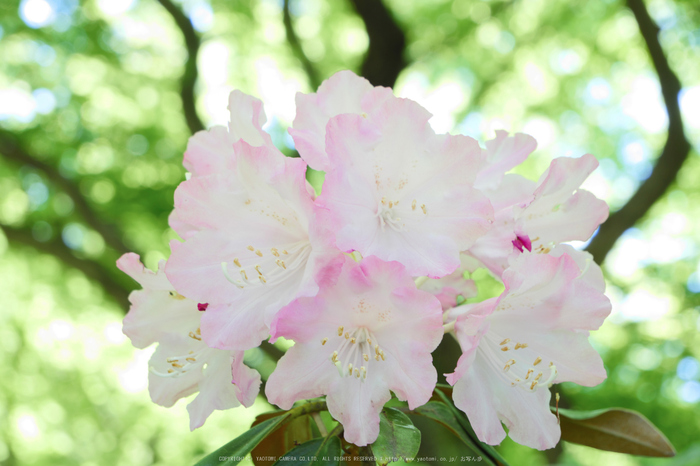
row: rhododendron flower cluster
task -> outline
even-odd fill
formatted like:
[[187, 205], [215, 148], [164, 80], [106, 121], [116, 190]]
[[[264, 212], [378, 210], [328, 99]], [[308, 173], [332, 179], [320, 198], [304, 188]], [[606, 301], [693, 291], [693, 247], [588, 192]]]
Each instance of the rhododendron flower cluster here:
[[[379, 433], [379, 412], [393, 394], [413, 409], [428, 402], [439, 378], [431, 355], [444, 336], [457, 338], [463, 353], [453, 373], [447, 374], [456, 406], [467, 414], [480, 441], [497, 445], [508, 433], [515, 441], [539, 449], [554, 447], [561, 433], [549, 406], [551, 384], [569, 381], [591, 387], [607, 377], [601, 359], [588, 341], [589, 331], [597, 329], [611, 310], [601, 272], [588, 253], [577, 250], [564, 242], [587, 240], [609, 213], [606, 204], [579, 186], [598, 164], [594, 156], [555, 159], [537, 182], [509, 172], [534, 152], [537, 143], [529, 135], [500, 132], [483, 146], [469, 136], [434, 133], [429, 123], [431, 115], [418, 104], [344, 70], [323, 83], [316, 94], [297, 94], [297, 115], [289, 131], [301, 158], [284, 157], [263, 129], [266, 120], [261, 101], [236, 91], [229, 96], [230, 125], [196, 133], [190, 140], [183, 161], [190, 175], [177, 189], [170, 225], [183, 240], [171, 242], [172, 255], [154, 273], [144, 269], [135, 253], [122, 256], [117, 265], [143, 287], [129, 296], [132, 305], [123, 329], [137, 348], [159, 343], [150, 363], [149, 388], [153, 401], [164, 406], [198, 391], [189, 408], [192, 428], [200, 427], [213, 410], [252, 404], [260, 388], [260, 375], [243, 363], [245, 351], [281, 337], [294, 342], [266, 382], [267, 400], [287, 410], [297, 401], [325, 395], [330, 414], [343, 425], [346, 440], [362, 447], [375, 441]], [[483, 295], [471, 277], [481, 267], [505, 285], [501, 295]], [[305, 181], [308, 167], [326, 172], [320, 195]]]

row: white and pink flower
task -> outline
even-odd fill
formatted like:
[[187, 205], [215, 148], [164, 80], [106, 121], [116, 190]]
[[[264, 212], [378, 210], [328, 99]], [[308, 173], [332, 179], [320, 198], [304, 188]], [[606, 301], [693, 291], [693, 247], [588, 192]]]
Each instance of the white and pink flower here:
[[391, 397], [390, 390], [413, 409], [429, 401], [437, 380], [437, 373], [432, 364], [431, 352], [438, 346], [443, 334], [442, 312], [439, 301], [429, 293], [416, 289], [414, 282], [403, 266], [395, 262], [385, 262], [370, 256], [357, 265], [351, 258], [346, 258], [340, 277], [323, 283], [317, 296], [297, 299], [279, 313], [272, 326], [273, 337], [285, 336], [296, 343], [280, 360], [266, 387], [267, 400], [289, 410], [295, 401], [327, 394], [329, 413], [344, 425], [346, 440], [362, 446], [372, 443], [379, 434], [379, 412]]
[[201, 426], [214, 410], [224, 410], [243, 405], [247, 407], [252, 405], [258, 393], [261, 380], [257, 372], [243, 364], [244, 351], [228, 351], [209, 348], [202, 340], [199, 324], [202, 313], [199, 309], [207, 309], [206, 303], [198, 303], [180, 295], [168, 281], [163, 271], [165, 263], [162, 261], [156, 274], [142, 266], [138, 255], [129, 253], [122, 256], [117, 262], [118, 267], [139, 283], [144, 289], [132, 292], [129, 298], [132, 305], [124, 321], [123, 331], [137, 348], [144, 348], [158, 342], [158, 347], [150, 359], [149, 390], [152, 400], [159, 405], [170, 407], [179, 399], [199, 392], [187, 408], [190, 415], [190, 426], [192, 430]]

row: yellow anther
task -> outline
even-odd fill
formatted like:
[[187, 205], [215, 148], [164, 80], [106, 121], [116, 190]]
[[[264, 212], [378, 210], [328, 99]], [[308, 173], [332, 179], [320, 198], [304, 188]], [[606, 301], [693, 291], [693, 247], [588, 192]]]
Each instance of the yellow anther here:
[[542, 360], [541, 357], [537, 357], [533, 364], [533, 366], [535, 366], [539, 364]]
[[383, 362], [385, 359], [383, 351], [382, 350], [379, 354], [379, 355], [381, 358]]
[[172, 297], [177, 300], [182, 300], [186, 299], [184, 296], [174, 291], [170, 291], [169, 294]]
[[289, 253], [285, 250], [282, 250], [282, 254], [286, 255]]
[[367, 354], [363, 354], [363, 358], [365, 361], [369, 361], [369, 355]]
[[543, 373], [541, 372], [535, 377], [534, 381], [537, 382], [543, 375]]
[[175, 371], [172, 369], [168, 369], [167, 373], [168, 371], [168, 373], [172, 373]]
[[286, 266], [283, 260], [278, 260], [280, 259], [276, 260], [276, 264], [284, 269], [286, 269]]
[[530, 390], [534, 390], [534, 389], [537, 384], [537, 383], [538, 382], [534, 381], [531, 383]]
[[417, 201], [414, 199], [412, 202], [412, 210], [415, 210], [416, 208]]
[[192, 362], [196, 362], [196, 359], [191, 357], [187, 357], [189, 358], [186, 358], [186, 360]]
[[325, 345], [327, 343], [328, 339], [329, 338], [323, 338], [322, 343], [320, 344]]
[[345, 339], [349, 339], [350, 338], [349, 336], [349, 332], [345, 332], [344, 337]]
[[352, 375], [353, 371], [353, 367], [352, 363], [348, 363], [348, 375]]
[[200, 328], [197, 328], [196, 333], [197, 335], [201, 335], [201, 331]]
[[267, 282], [263, 275], [259, 275], [259, 277], [260, 281], [264, 284], [268, 283]]
[[241, 266], [242, 268], [242, 266], [238, 258], [235, 258], [233, 262], [234, 262], [234, 264], [240, 268]]
[[514, 349], [516, 350], [522, 348], [527, 348], [528, 346], [528, 344], [524, 343], [516, 343], [516, 344]]
[[370, 338], [367, 338], [367, 342], [371, 347], [372, 343], [372, 342]]
[[248, 280], [247, 274], [246, 274], [245, 270], [241, 270], [240, 273], [242, 277], [246, 280]]
[[343, 326], [339, 326], [338, 329], [338, 336], [341, 336], [343, 333], [344, 328]]
[[375, 356], [375, 360], [378, 361], [379, 361], [380, 357], [377, 353]]
[[366, 379], [367, 375], [367, 371], [365, 367], [363, 366], [361, 366], [361, 371], [363, 380], [364, 379]]
[[529, 369], [527, 373], [525, 378], [526, 380], [530, 378], [529, 377], [534, 371], [531, 369]]
[[356, 378], [360, 378], [360, 372], [356, 367], [354, 370]]
[[275, 257], [279, 257], [280, 256], [278, 250], [275, 248], [271, 248], [271, 252]]
[[421, 208], [424, 214], [427, 214], [427, 209], [424, 203], [423, 205], [422, 203]]
[[171, 358], [165, 360], [169, 363], [171, 363], [179, 361], [179, 359]]
[[504, 345], [511, 341], [509, 338], [507, 338], [503, 340], [499, 345]]
[[554, 363], [550, 361], [549, 366], [550, 367], [554, 366]]
[[332, 353], [331, 360], [334, 363], [338, 362], [338, 353], [339, 352], [335, 351]]
[[356, 342], [356, 338], [354, 337], [353, 336], [350, 340], [352, 344], [355, 344]]
[[255, 249], [252, 245], [248, 245], [250, 246], [247, 246], [247, 249], [251, 251], [254, 251]]
[[501, 351], [505, 351], [504, 352], [509, 350], [510, 348], [507, 346], [503, 346], [505, 347], [501, 347]]
[[171, 363], [173, 367], [180, 368], [181, 368], [183, 367], [184, 366], [177, 363]]
[[256, 264], [255, 269], [258, 273], [259, 275], [263, 275], [263, 274], [259, 265], [257, 265]]
[[394, 205], [392, 201], [389, 201], [389, 208], [393, 208], [393, 204]]
[[259, 250], [255, 250], [255, 254], [259, 256], [260, 257], [264, 256], [263, 255], [261, 251]]
[[385, 205], [386, 203], [386, 198], [384, 197], [382, 197], [381, 202], [382, 205]]
[[509, 359], [511, 360], [507, 361], [505, 365], [503, 370], [506, 371], [508, 371], [512, 365], [513, 365], [517, 362], [513, 359]]

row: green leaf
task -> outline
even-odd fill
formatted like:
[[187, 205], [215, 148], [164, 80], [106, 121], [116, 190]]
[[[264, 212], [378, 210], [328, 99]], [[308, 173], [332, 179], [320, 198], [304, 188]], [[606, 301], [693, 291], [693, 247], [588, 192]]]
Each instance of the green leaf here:
[[566, 409], [559, 409], [560, 422], [562, 433], [562, 440], [603, 450], [643, 456], [660, 457], [673, 457], [677, 452], [662, 432], [657, 429], [646, 417], [635, 411], [617, 408], [592, 411], [578, 411]]
[[197, 463], [196, 466], [205, 466], [236, 465], [245, 458], [247, 454], [251, 452], [253, 448], [272, 432], [290, 416], [291, 412], [286, 413], [286, 414], [274, 417], [263, 422], [253, 427], [243, 434], [207, 456]]
[[385, 408], [380, 415], [380, 431], [377, 440], [372, 445], [372, 450], [379, 464], [385, 465], [400, 458], [413, 459], [417, 454], [420, 446], [421, 434], [411, 421], [405, 414], [398, 410], [393, 408]]
[[299, 466], [304, 466], [339, 465], [342, 454], [341, 443], [340, 439], [334, 435], [329, 435], [328, 437], [315, 439], [304, 443], [294, 448], [278, 460], [274, 465]]
[[443, 402], [431, 401], [415, 410], [411, 411], [412, 414], [421, 415], [439, 423], [449, 430], [474, 452], [480, 453], [479, 449], [467, 434], [459, 423], [451, 410]]

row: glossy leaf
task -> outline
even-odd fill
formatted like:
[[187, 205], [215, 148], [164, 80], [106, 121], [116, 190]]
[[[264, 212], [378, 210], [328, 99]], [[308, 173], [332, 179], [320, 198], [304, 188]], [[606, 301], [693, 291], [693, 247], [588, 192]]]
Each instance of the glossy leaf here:
[[274, 417], [263, 422], [253, 427], [243, 434], [207, 456], [199, 462], [195, 466], [235, 465], [244, 459], [248, 453], [266, 437], [271, 433], [292, 414], [289, 412], [283, 415]]
[[648, 419], [638, 412], [625, 409], [614, 408], [594, 411], [578, 411], [566, 409], [559, 409], [560, 422], [562, 431], [562, 440], [603, 450], [636, 455], [656, 457], [668, 457], [675, 456], [675, 449], [661, 431], [656, 428]]
[[340, 439], [334, 435], [323, 438], [317, 438], [302, 444], [296, 447], [284, 455], [275, 463], [276, 465], [299, 466], [314, 466], [339, 465], [342, 454], [341, 443]]
[[449, 430], [474, 452], [479, 452], [478, 448], [464, 430], [456, 418], [454, 414], [443, 402], [431, 401], [426, 404], [410, 412], [412, 414], [423, 416], [441, 424]]
[[376, 441], [372, 445], [372, 450], [376, 458], [378, 464], [385, 465], [399, 458], [412, 459], [417, 455], [420, 446], [421, 434], [419, 430], [415, 427], [407, 415], [396, 409], [392, 408], [385, 408], [380, 415], [380, 432]]

